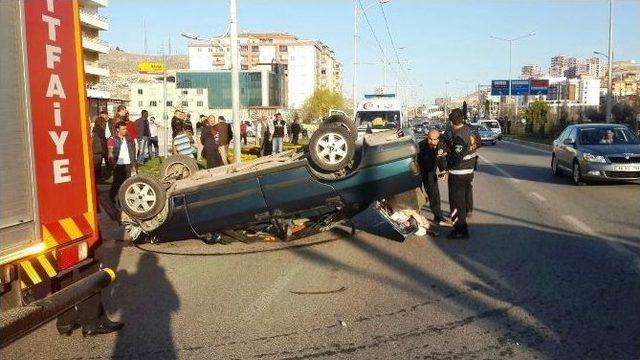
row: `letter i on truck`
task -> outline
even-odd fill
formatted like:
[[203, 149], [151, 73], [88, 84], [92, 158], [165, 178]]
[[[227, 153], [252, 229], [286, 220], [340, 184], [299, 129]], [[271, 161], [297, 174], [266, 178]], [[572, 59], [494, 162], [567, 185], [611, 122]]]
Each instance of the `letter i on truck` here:
[[97, 219], [96, 195], [91, 162], [89, 124], [87, 118], [86, 99], [78, 4], [77, 0], [13, 0], [0, 2], [0, 113], [2, 117], [0, 129], [0, 267], [2, 323], [0, 345], [4, 346], [94, 295], [116, 278], [110, 269], [101, 270], [93, 254], [100, 241]]

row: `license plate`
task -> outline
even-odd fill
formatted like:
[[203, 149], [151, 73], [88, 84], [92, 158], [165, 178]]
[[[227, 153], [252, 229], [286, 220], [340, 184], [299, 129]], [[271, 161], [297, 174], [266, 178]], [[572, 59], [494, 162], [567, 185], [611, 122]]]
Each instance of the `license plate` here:
[[630, 165], [632, 166], [614, 166], [614, 170], [617, 171], [640, 171], [640, 166], [636, 166]]

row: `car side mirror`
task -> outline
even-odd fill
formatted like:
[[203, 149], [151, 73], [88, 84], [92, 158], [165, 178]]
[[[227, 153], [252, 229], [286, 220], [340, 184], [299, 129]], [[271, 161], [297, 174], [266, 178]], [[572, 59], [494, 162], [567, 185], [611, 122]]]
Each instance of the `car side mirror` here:
[[571, 145], [571, 146], [575, 145], [575, 141], [569, 138], [563, 140], [563, 144], [567, 145]]

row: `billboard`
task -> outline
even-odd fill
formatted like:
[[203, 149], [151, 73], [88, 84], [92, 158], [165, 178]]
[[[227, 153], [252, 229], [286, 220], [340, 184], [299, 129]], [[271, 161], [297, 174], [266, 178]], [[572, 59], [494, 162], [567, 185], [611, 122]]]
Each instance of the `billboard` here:
[[509, 95], [509, 80], [492, 80], [491, 85], [491, 95], [494, 96]]
[[548, 95], [549, 91], [549, 80], [547, 79], [531, 79], [530, 82], [530, 95]]
[[144, 74], [163, 74], [164, 70], [164, 66], [163, 63], [155, 62], [139, 62], [137, 65], [138, 72]]
[[530, 90], [529, 80], [511, 80], [511, 95], [517, 96], [528, 95]]

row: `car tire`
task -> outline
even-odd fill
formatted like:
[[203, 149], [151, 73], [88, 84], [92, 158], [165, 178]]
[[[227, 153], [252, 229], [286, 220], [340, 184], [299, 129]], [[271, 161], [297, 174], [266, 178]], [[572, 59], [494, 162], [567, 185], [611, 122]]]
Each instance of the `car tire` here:
[[345, 127], [351, 135], [354, 140], [357, 138], [357, 127], [354, 121], [352, 121], [346, 117], [342, 115], [331, 115], [323, 120], [323, 124], [320, 126], [324, 126], [326, 124], [333, 124], [337, 123]]
[[556, 154], [552, 154], [551, 167], [552, 172], [554, 176], [558, 177], [562, 175], [562, 173], [560, 169], [558, 167], [558, 161], [556, 156], [554, 155]]
[[327, 123], [317, 129], [312, 136], [309, 142], [309, 154], [313, 165], [321, 171], [330, 172], [341, 170], [349, 165], [355, 154], [355, 139], [343, 125], [338, 123]]
[[572, 182], [576, 185], [585, 185], [585, 183], [582, 177], [581, 172], [580, 166], [578, 161], [574, 159], [572, 170]]
[[184, 155], [173, 155], [168, 157], [161, 163], [160, 168], [160, 176], [163, 180], [170, 176], [174, 180], [186, 179], [194, 174], [198, 170], [198, 166], [196, 160], [188, 156]]
[[166, 199], [166, 193], [161, 183], [156, 179], [150, 176], [144, 175], [135, 175], [125, 180], [119, 189], [118, 198], [122, 211], [132, 218], [139, 220], [146, 220], [155, 216], [161, 212], [165, 205]]

